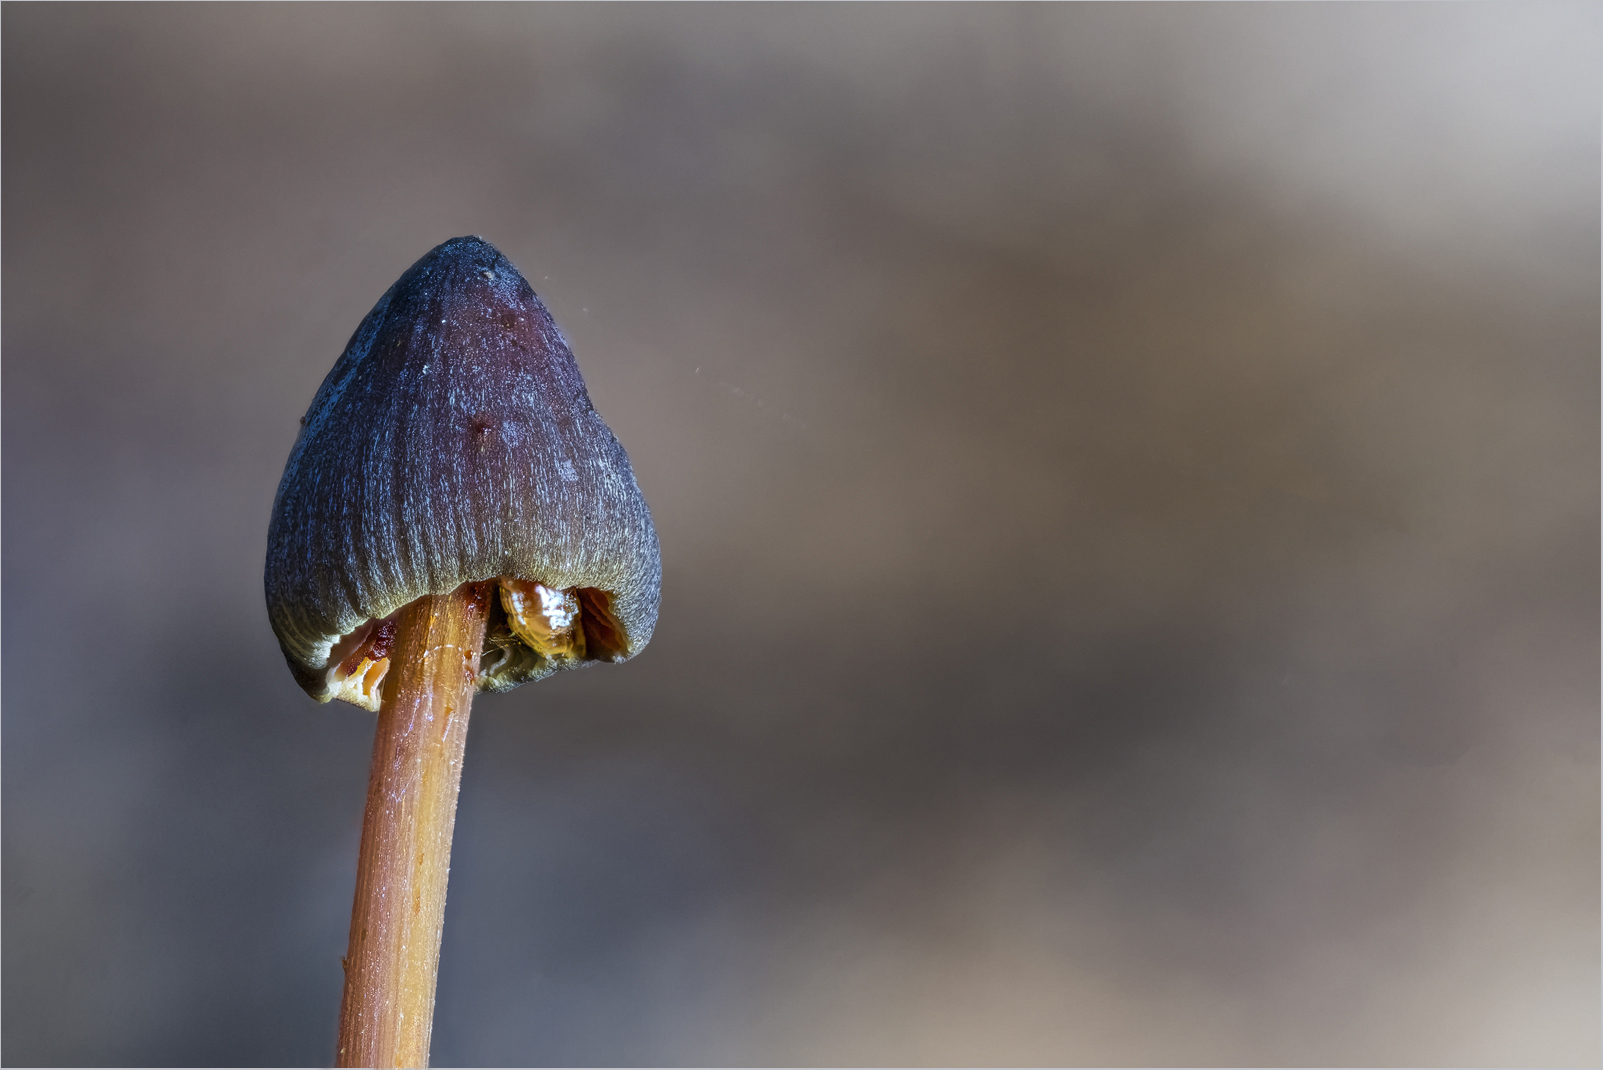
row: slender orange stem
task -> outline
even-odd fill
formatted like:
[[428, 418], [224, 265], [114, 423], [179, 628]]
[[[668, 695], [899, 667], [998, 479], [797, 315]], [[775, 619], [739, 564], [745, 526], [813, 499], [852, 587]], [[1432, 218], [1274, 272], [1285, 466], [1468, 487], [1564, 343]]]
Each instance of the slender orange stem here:
[[420, 598], [400, 611], [389, 670], [384, 681], [362, 835], [335, 1066], [343, 1067], [427, 1067], [451, 843], [470, 708], [493, 584], [466, 584], [450, 594]]

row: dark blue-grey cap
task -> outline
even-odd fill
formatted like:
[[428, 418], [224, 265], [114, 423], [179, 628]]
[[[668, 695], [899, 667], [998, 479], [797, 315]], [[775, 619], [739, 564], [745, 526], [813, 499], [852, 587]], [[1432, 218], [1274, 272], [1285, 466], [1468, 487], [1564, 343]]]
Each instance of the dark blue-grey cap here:
[[585, 634], [581, 657], [552, 657], [521, 641], [503, 617], [491, 616], [478, 682], [482, 690], [504, 690], [566, 667], [631, 658], [649, 642], [658, 614], [661, 572], [658, 539], [628, 457], [592, 405], [572, 352], [548, 312], [519, 271], [493, 246], [477, 236], [446, 241], [410, 267], [370, 311], [316, 394], [289, 459], [274, 502], [264, 583], [270, 621], [297, 681], [316, 700], [340, 697], [337, 660], [399, 609], [425, 594], [445, 594], [466, 583], [503, 579], [533, 582], [576, 598]]

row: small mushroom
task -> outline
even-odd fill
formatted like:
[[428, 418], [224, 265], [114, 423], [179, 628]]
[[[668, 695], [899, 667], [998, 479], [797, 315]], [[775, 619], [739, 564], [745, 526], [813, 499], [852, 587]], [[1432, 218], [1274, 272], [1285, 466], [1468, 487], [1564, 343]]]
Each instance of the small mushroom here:
[[404, 273], [367, 315], [316, 395], [286, 466], [269, 529], [265, 584], [269, 618], [296, 681], [318, 702], [340, 699], [379, 713], [346, 975], [337, 1066], [426, 1066], [449, 849], [469, 706], [474, 690], [505, 690], [564, 669], [629, 659], [649, 642], [659, 608], [660, 560], [655, 530], [626, 454], [594, 409], [569, 347], [541, 302], [516, 268], [487, 241], [463, 236], [436, 247]]

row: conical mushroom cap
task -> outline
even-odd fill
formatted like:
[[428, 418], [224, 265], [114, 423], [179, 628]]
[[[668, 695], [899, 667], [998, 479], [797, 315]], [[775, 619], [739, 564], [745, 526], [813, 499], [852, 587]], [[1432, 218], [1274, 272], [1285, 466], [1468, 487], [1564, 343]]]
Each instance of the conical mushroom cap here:
[[660, 554], [652, 521], [624, 450], [594, 409], [570, 349], [542, 303], [516, 268], [492, 244], [467, 236], [436, 247], [408, 270], [366, 316], [315, 397], [286, 466], [269, 530], [265, 585], [270, 621], [298, 683], [320, 702], [335, 696], [333, 651], [341, 655], [363, 632], [424, 594], [445, 594], [465, 583], [500, 579], [528, 581], [577, 596], [590, 641], [579, 658], [549, 657], [521, 641], [493, 616], [478, 681], [481, 689], [503, 690], [570, 665], [630, 658], [648, 643], [660, 604]]

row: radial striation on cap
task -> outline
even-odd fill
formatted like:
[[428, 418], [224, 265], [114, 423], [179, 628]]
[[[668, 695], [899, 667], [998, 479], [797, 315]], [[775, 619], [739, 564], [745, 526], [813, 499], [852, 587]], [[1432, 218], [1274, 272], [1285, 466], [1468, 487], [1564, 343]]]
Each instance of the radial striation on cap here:
[[564, 668], [630, 658], [649, 642], [658, 611], [661, 572], [658, 539], [626, 453], [593, 407], [572, 353], [548, 312], [519, 271], [495, 247], [475, 236], [446, 241], [414, 264], [369, 311], [316, 395], [289, 459], [274, 503], [264, 582], [270, 621], [297, 681], [316, 700], [339, 698], [376, 710], [396, 611], [425, 594], [446, 594], [465, 583], [498, 581], [477, 684], [482, 690], [504, 690]]

